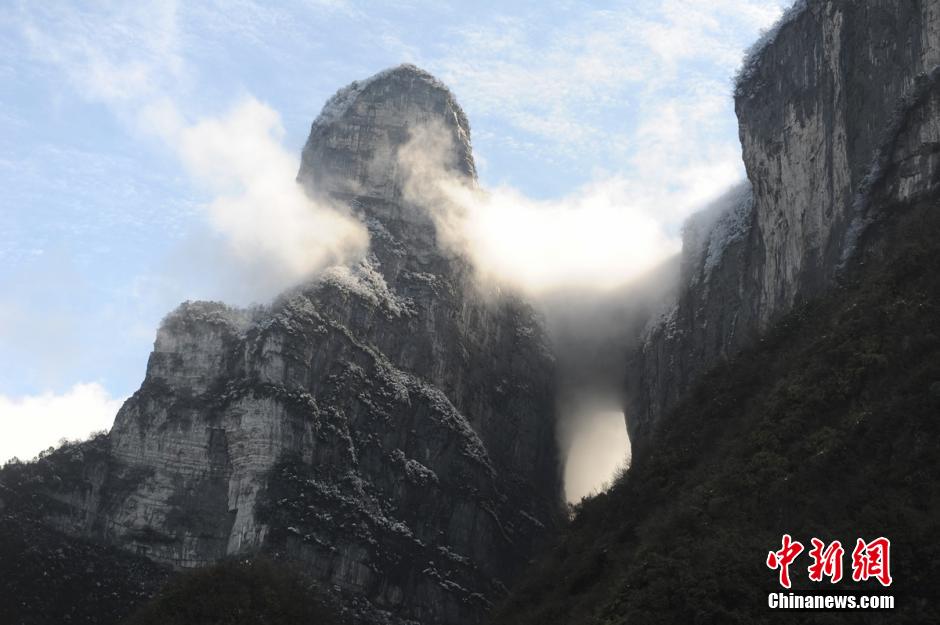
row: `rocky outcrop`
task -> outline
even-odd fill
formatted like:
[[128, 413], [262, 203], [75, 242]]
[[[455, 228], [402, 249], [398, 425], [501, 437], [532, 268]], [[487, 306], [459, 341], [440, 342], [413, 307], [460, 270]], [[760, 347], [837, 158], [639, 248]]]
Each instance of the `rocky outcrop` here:
[[368, 256], [355, 266], [333, 268], [314, 281], [285, 294], [268, 307], [242, 312], [217, 303], [186, 303], [168, 316], [158, 331], [143, 385], [123, 406], [110, 433], [108, 457], [86, 471], [80, 488], [50, 489], [70, 510], [56, 524], [181, 567], [202, 565], [228, 555], [264, 551], [297, 560], [363, 622], [479, 623], [560, 516], [561, 492], [554, 440], [553, 363], [537, 318], [520, 300], [478, 290], [466, 259], [438, 247], [434, 223], [424, 207], [402, 200], [402, 172], [394, 156], [418, 125], [433, 122], [449, 131], [454, 142], [446, 164], [472, 183], [475, 176], [466, 119], [450, 92], [429, 74], [404, 65], [339, 91], [313, 125], [298, 178], [312, 194], [329, 194], [341, 200], [367, 225], [372, 242]]
[[[800, 300], [817, 295], [833, 283], [870, 216], [864, 214], [873, 179], [884, 179], [883, 154], [892, 150], [900, 127], [918, 126], [906, 134], [908, 157], [893, 183], [899, 193], [910, 196], [933, 178], [936, 117], [926, 114], [919, 121], [910, 106], [940, 60], [940, 7], [933, 1], [873, 0], [865, 3], [846, 0], [798, 1], [749, 54], [736, 85], [735, 98], [743, 156], [752, 195], [747, 210], [738, 210], [739, 202], [725, 202], [738, 235], [723, 238], [724, 220], [697, 216], [689, 224], [682, 264], [686, 269], [676, 308], [649, 329], [645, 342], [630, 364], [628, 420], [635, 445], [706, 367], [746, 345]], [[721, 247], [690, 245], [690, 239], [727, 242]]]

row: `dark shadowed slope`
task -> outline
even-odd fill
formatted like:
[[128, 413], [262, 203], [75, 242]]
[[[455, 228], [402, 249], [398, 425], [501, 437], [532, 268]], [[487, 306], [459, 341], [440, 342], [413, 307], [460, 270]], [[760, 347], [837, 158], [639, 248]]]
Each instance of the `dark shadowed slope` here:
[[212, 566], [180, 574], [164, 587], [158, 595], [130, 618], [125, 625], [256, 625], [262, 623], [269, 625], [338, 625], [342, 622], [337, 612], [315, 588], [310, 581], [290, 566], [261, 558], [250, 560], [226, 560]]

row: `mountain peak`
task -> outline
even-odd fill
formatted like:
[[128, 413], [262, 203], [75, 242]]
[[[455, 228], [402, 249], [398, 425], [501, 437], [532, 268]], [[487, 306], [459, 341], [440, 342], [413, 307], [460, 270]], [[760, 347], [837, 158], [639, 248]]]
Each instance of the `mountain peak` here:
[[415, 130], [425, 126], [438, 126], [453, 144], [442, 166], [473, 179], [476, 175], [470, 140], [470, 127], [466, 116], [449, 89], [431, 74], [411, 64], [404, 64], [385, 70], [363, 80], [355, 81], [340, 90], [329, 99], [312, 125], [311, 132], [303, 151], [299, 179], [312, 194], [327, 193], [371, 197], [394, 201], [400, 198], [404, 175], [397, 159], [398, 150], [411, 139]]

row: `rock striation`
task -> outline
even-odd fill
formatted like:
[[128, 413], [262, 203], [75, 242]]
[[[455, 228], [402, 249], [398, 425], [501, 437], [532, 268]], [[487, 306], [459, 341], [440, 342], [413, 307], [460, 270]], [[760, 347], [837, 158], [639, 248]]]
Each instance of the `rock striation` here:
[[912, 200], [936, 183], [936, 116], [923, 112], [934, 70], [940, 62], [940, 6], [930, 0], [900, 1], [800, 0], [746, 57], [735, 91], [735, 105], [749, 188], [736, 190], [687, 225], [682, 255], [683, 279], [675, 308], [649, 326], [642, 346], [632, 357], [628, 372], [629, 424], [634, 444], [640, 444], [660, 417], [705, 369], [753, 342], [767, 327], [801, 300], [813, 297], [832, 285], [873, 215], [867, 214], [868, 198], [890, 164], [896, 200]]
[[427, 73], [406, 64], [339, 90], [313, 124], [298, 179], [312, 195], [328, 195], [346, 204], [368, 227], [371, 243], [368, 255], [353, 267], [335, 267], [313, 281], [280, 296], [272, 305], [245, 312], [212, 302], [187, 302], [166, 317], [159, 328], [142, 387], [122, 406], [108, 439], [108, 454], [82, 466], [80, 485], [47, 489], [48, 495], [65, 505], [50, 519], [69, 532], [93, 536], [177, 567], [199, 566], [230, 555], [263, 551], [297, 561], [343, 603], [351, 616], [363, 623], [478, 623], [531, 556], [542, 538], [560, 521], [562, 501], [554, 439], [553, 361], [538, 319], [527, 305], [514, 298], [480, 291], [466, 259], [437, 245], [436, 228], [427, 208], [402, 198], [403, 173], [395, 156], [420, 124], [435, 123], [453, 138], [444, 165], [474, 184], [475, 176], [467, 119], [448, 90]]

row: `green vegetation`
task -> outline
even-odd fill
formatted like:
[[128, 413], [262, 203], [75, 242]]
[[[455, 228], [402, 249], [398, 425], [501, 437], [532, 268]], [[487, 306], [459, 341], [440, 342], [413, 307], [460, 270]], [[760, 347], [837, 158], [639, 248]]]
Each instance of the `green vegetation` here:
[[306, 579], [285, 563], [275, 563], [262, 557], [250, 560], [227, 560], [213, 566], [182, 573], [173, 578], [154, 599], [127, 621], [127, 625], [336, 625], [341, 621]]
[[[867, 242], [870, 251], [841, 286], [822, 299], [798, 307], [751, 350], [712, 370], [635, 456], [630, 470], [611, 490], [584, 502], [553, 550], [533, 566], [498, 613], [495, 622], [516, 625], [647, 623], [940, 623], [940, 399], [940, 209], [934, 204], [892, 208], [892, 220]], [[780, 591], [775, 573], [764, 565], [768, 551], [778, 549], [783, 532], [809, 546], [810, 538], [841, 540], [847, 551], [844, 561], [847, 578], [835, 585], [808, 582], [806, 552], [790, 568], [795, 591], [896, 595], [895, 611], [837, 612], [770, 611], [767, 593]], [[850, 553], [858, 536], [869, 540], [882, 535], [891, 539], [893, 586], [885, 590], [875, 581], [852, 583]]]

